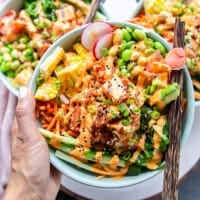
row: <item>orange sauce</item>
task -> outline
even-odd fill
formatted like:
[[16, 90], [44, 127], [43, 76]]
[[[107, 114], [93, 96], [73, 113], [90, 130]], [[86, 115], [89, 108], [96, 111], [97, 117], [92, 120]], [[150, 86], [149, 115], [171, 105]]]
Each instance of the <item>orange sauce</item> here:
[[118, 155], [114, 155], [109, 162], [109, 165], [116, 166], [120, 165], [119, 164], [119, 159]]
[[81, 132], [77, 140], [77, 145], [82, 145], [86, 148], [90, 149], [91, 145], [91, 134], [88, 130], [88, 128], [87, 130], [85, 127], [84, 132]]
[[165, 108], [166, 104], [161, 100], [160, 96], [161, 96], [160, 92], [162, 91], [160, 90], [156, 90], [158, 91], [155, 91], [153, 95], [149, 98], [149, 102], [150, 106], [156, 105], [159, 106], [159, 107], [161, 110]]
[[119, 180], [123, 178], [125, 176], [123, 175], [118, 175], [120, 176], [115, 176], [111, 178], [114, 180]]
[[92, 168], [92, 170], [93, 172], [101, 175], [110, 176], [114, 177], [114, 176], [116, 177], [123, 176], [127, 173], [128, 167], [125, 167], [123, 168], [119, 171], [115, 171], [111, 169], [110, 169], [107, 167], [104, 168], [106, 169], [101, 169], [96, 167], [96, 166], [95, 164]]
[[61, 148], [60, 147], [60, 141], [56, 138], [52, 138], [49, 143], [51, 146], [57, 149]]
[[84, 160], [85, 160], [84, 150], [77, 147], [72, 151], [70, 152], [70, 156], [71, 155], [79, 159]]
[[137, 147], [141, 149], [142, 150], [143, 150], [145, 145], [146, 136], [144, 133], [141, 138], [137, 144]]
[[148, 165], [147, 163], [147, 168], [151, 169], [152, 170], [156, 169], [157, 168], [157, 164], [161, 161], [162, 157], [162, 152], [156, 151], [155, 150], [154, 155], [151, 161], [149, 161]]
[[153, 145], [154, 149], [158, 149], [160, 146], [161, 139], [159, 134], [155, 131], [153, 137]]
[[141, 151], [141, 149], [139, 149], [135, 152], [134, 153], [131, 159], [130, 160], [131, 163], [134, 163], [139, 155], [140, 155]]

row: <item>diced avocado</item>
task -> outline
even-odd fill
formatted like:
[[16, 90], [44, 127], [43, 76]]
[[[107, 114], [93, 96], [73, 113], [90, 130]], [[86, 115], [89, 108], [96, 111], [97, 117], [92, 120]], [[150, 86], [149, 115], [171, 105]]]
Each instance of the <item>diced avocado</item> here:
[[177, 99], [180, 94], [180, 86], [176, 83], [174, 83], [162, 89], [159, 89], [154, 92], [149, 98], [149, 104], [150, 106], [154, 106], [154, 105], [158, 106], [161, 110], [165, 108], [166, 105]]
[[168, 104], [173, 101], [177, 99], [180, 94], [180, 86], [176, 83], [174, 83], [161, 90], [161, 97], [162, 101], [166, 104]]

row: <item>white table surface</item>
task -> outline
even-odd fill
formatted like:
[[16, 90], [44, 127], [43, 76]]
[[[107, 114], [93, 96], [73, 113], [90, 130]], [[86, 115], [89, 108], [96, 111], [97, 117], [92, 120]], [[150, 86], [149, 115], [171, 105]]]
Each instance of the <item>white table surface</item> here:
[[[98, 200], [108, 200], [112, 199], [123, 200], [137, 200], [148, 198], [154, 196], [162, 191], [163, 179], [163, 173], [161, 173], [144, 182], [132, 186], [114, 189], [108, 189], [98, 188], [82, 184], [73, 180], [66, 176], [63, 176], [61, 185], [68, 190], [86, 198]], [[198, 129], [200, 128], [199, 124], [200, 114], [200, 107], [196, 107], [194, 123], [188, 140], [184, 146], [181, 153], [180, 164], [180, 170], [179, 172], [180, 178], [184, 177], [198, 161], [200, 158], [200, 132]], [[136, 5], [136, 0], [107, 0], [104, 4], [108, 15], [110, 20], [123, 20], [130, 19], [138, 10], [134, 10]]]

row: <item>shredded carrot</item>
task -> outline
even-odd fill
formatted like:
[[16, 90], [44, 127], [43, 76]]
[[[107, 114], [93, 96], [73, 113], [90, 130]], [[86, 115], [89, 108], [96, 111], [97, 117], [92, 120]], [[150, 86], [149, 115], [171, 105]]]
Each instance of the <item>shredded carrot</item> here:
[[55, 124], [57, 119], [57, 115], [55, 115], [47, 127], [47, 130], [51, 130], [51, 129]]
[[56, 134], [58, 134], [59, 136], [60, 132], [60, 120], [57, 120], [56, 123]]

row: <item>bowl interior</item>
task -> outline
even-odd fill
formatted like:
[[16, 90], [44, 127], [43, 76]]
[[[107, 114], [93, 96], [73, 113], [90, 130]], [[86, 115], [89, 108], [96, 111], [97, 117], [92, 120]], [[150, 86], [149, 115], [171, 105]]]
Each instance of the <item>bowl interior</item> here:
[[[57, 158], [54, 154], [55, 150], [49, 147], [50, 151], [50, 158], [53, 165], [57, 168], [63, 173], [69, 177], [79, 182], [92, 186], [96, 187], [111, 188], [123, 187], [133, 185], [146, 180], [159, 173], [162, 170], [151, 171], [143, 173], [137, 176], [126, 176], [123, 178], [118, 180], [114, 180], [110, 178], [105, 178], [98, 180], [96, 175], [77, 168], [77, 167], [71, 165]], [[191, 129], [194, 116], [194, 94], [191, 80], [188, 72], [186, 68], [184, 69], [185, 83], [185, 88], [187, 99], [187, 104], [183, 121], [181, 144], [182, 145], [185, 143], [189, 135]], [[39, 74], [39, 67], [44, 61], [54, 50], [57, 46], [61, 46], [66, 50], [73, 44], [80, 35], [85, 26], [76, 29], [68, 33], [63, 36], [52, 45], [47, 51], [40, 61], [35, 71], [31, 80], [30, 85], [32, 91], [35, 91], [36, 85], [36, 80]], [[171, 49], [170, 45], [162, 38], [158, 35], [151, 31], [143, 28], [140, 26], [128, 23], [108, 22], [114, 25], [121, 26], [125, 25], [134, 28], [144, 29], [147, 35], [153, 39], [161, 42], [165, 46], [167, 50]]]

